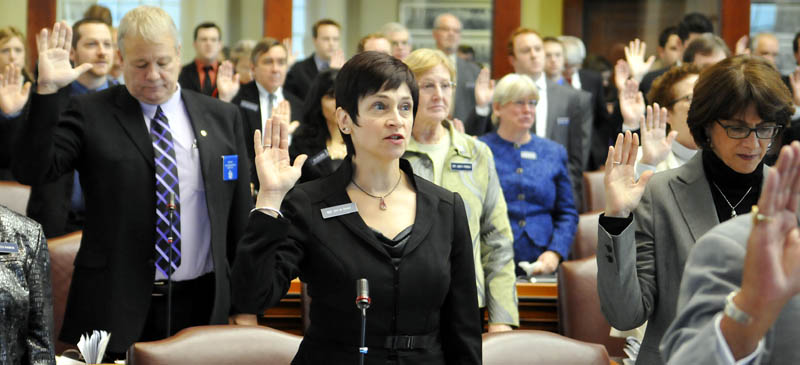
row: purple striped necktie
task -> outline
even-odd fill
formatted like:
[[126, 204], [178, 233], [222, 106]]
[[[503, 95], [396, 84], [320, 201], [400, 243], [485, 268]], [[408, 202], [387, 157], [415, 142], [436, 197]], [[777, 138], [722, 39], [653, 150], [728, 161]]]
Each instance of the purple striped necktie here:
[[[156, 240], [155, 244], [156, 254], [155, 267], [165, 276], [169, 276], [170, 261], [172, 268], [172, 272], [177, 269], [181, 261], [180, 209], [178, 169], [171, 129], [167, 118], [159, 105], [151, 122], [150, 132], [154, 150], [155, 163], [156, 197]], [[170, 223], [170, 194], [173, 194], [175, 206], [174, 213]], [[170, 251], [172, 251], [172, 259], [170, 260]]]

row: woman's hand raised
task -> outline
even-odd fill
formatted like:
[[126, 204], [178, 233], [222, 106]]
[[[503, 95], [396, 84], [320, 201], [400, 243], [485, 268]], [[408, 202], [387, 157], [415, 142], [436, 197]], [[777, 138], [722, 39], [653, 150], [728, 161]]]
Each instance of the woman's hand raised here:
[[292, 165], [288, 151], [289, 117], [289, 103], [280, 103], [274, 111], [272, 117], [265, 122], [263, 141], [261, 131], [256, 131], [254, 135], [255, 161], [260, 187], [255, 207], [267, 207], [278, 209], [285, 195], [293, 186], [301, 175], [301, 167], [307, 158], [305, 154], [297, 156]]
[[637, 135], [627, 131], [624, 135], [620, 133], [617, 137], [615, 146], [610, 146], [605, 166], [605, 175], [604, 180], [606, 200], [605, 215], [609, 217], [626, 218], [637, 207], [642, 196], [646, 185], [653, 173], [649, 171], [644, 172], [637, 182], [634, 168], [638, 151], [639, 140]]
[[645, 123], [642, 124], [640, 131], [641, 135], [642, 153], [641, 163], [654, 166], [657, 165], [666, 159], [671, 149], [672, 144], [678, 133], [677, 131], [671, 131], [668, 136], [666, 132], [667, 125], [668, 113], [666, 108], [660, 107], [658, 103], [654, 103], [652, 106], [648, 106]]

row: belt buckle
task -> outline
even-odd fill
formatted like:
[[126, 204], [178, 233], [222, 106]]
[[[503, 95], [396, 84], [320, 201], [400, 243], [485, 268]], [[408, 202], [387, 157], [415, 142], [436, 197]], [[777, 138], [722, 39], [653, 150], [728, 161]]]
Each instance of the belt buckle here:
[[403, 335], [401, 336], [397, 336], [395, 339], [395, 349], [404, 350], [412, 350], [414, 347], [414, 336]]

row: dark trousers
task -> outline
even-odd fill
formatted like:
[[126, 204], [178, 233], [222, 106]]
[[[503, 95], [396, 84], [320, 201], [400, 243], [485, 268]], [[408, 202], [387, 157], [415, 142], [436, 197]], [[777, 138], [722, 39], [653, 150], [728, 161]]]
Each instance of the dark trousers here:
[[[171, 327], [169, 336], [173, 335], [182, 329], [193, 326], [208, 325], [214, 302], [215, 286], [214, 273], [212, 272], [192, 280], [172, 282], [172, 292]], [[140, 341], [150, 341], [162, 339], [167, 337], [167, 324], [168, 310], [167, 306], [168, 292], [168, 286], [167, 281], [157, 281], [154, 286], [150, 307]]]

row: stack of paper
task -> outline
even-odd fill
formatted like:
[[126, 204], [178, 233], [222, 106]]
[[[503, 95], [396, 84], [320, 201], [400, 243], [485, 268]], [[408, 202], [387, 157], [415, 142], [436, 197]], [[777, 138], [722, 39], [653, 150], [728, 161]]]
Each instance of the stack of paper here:
[[82, 335], [78, 343], [78, 347], [84, 359], [86, 364], [98, 364], [102, 362], [107, 345], [110, 339], [110, 332], [94, 330], [91, 335], [86, 334]]

